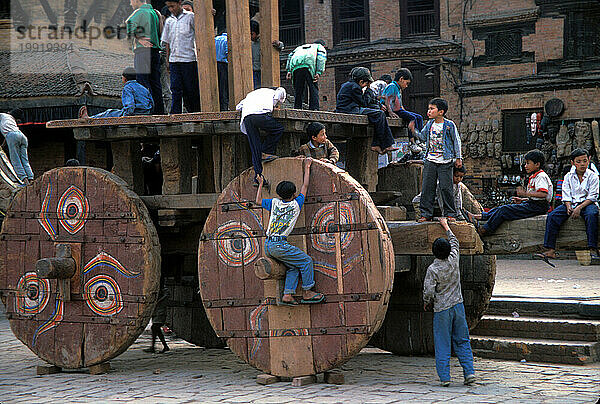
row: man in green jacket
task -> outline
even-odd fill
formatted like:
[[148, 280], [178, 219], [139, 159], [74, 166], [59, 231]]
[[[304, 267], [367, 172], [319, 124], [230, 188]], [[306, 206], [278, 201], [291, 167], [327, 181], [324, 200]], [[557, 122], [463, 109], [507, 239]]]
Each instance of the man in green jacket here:
[[287, 79], [292, 79], [295, 92], [295, 109], [302, 109], [303, 95], [307, 88], [309, 92], [309, 110], [319, 110], [319, 98], [318, 81], [320, 77], [324, 72], [327, 58], [327, 54], [324, 40], [317, 40], [311, 44], [307, 44], [297, 47], [294, 51], [289, 54], [286, 67], [287, 73]]
[[128, 37], [133, 39], [134, 65], [137, 75], [136, 80], [150, 91], [154, 104], [153, 114], [164, 114], [164, 107], [162, 96], [160, 55], [159, 51], [161, 50], [160, 44], [161, 22], [158, 12], [149, 4], [144, 0], [130, 0], [130, 4], [134, 10], [132, 14], [126, 19]]

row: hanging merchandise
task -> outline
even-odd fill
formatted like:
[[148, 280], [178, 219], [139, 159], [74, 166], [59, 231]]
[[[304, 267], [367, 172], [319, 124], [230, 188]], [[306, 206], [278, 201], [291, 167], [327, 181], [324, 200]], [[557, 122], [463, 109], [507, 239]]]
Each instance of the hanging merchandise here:
[[600, 157], [600, 131], [598, 121], [594, 119], [591, 124], [591, 129], [593, 137], [595, 148], [597, 158]]
[[590, 153], [593, 147], [591, 128], [590, 122], [579, 121], [575, 123], [574, 132], [574, 148], [580, 148], [584, 149]]
[[556, 138], [557, 152], [557, 158], [562, 158], [569, 155], [571, 151], [569, 143], [570, 143], [570, 138], [568, 133], [568, 129], [563, 122], [559, 130]]

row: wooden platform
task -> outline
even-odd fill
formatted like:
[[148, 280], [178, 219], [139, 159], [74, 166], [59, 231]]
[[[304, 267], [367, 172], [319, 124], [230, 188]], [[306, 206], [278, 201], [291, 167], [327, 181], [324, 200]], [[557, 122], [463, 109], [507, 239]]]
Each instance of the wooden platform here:
[[[225, 111], [223, 112], [208, 112], [168, 115], [157, 115], [131, 116], [112, 118], [80, 119], [53, 121], [47, 123], [47, 128], [70, 128], [74, 130], [75, 140], [114, 140], [164, 138], [178, 138], [194, 136], [204, 136], [240, 133], [239, 122], [241, 115], [239, 111]], [[371, 127], [366, 116], [340, 113], [287, 109], [273, 110], [273, 116], [282, 122], [287, 133], [304, 133], [306, 125], [313, 121], [318, 121], [328, 125], [328, 137], [335, 140], [366, 137], [372, 135], [366, 129]], [[388, 123], [392, 130], [395, 137], [405, 136], [405, 125], [401, 119], [388, 119]]]
[[[398, 255], [431, 255], [431, 248], [433, 241], [439, 237], [446, 237], [444, 230], [438, 222], [432, 222], [418, 223], [414, 221], [392, 221], [387, 223], [388, 227], [390, 231], [394, 248], [394, 253]], [[483, 243], [477, 233], [474, 226], [465, 222], [450, 225], [451, 229], [460, 241], [460, 253], [464, 255], [470, 255], [481, 254], [484, 252]]]

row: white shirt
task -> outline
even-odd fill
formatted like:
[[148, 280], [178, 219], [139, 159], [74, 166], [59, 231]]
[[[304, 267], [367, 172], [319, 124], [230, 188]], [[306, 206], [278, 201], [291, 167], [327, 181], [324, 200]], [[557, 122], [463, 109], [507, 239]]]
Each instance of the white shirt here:
[[586, 200], [590, 200], [594, 203], [598, 201], [599, 189], [599, 178], [597, 174], [588, 168], [583, 176], [583, 179], [580, 183], [575, 166], [572, 166], [570, 172], [565, 175], [562, 188], [562, 202], [571, 202], [572, 206], [575, 207]]
[[444, 146], [443, 131], [444, 123], [442, 122], [440, 123], [434, 122], [431, 127], [430, 131], [429, 144], [429, 150], [426, 158], [430, 161], [439, 164], [443, 164], [450, 163], [453, 159], [444, 159], [443, 154], [444, 150]]
[[262, 203], [262, 207], [270, 211], [270, 215], [269, 224], [266, 233], [267, 236], [283, 236], [287, 237], [292, 231], [300, 214], [301, 208], [304, 203], [305, 198], [303, 194], [301, 194], [293, 200], [289, 202], [286, 202], [278, 198], [268, 199], [263, 199]]
[[387, 83], [383, 80], [377, 80], [370, 84], [371, 91], [372, 90], [376, 96], [382, 96], [384, 90], [387, 85]]
[[276, 90], [268, 88], [260, 88], [249, 93], [244, 100], [243, 100], [236, 106], [236, 110], [241, 110], [242, 112], [240, 126], [242, 133], [247, 134], [246, 128], [244, 122], [245, 117], [249, 115], [262, 114], [269, 113], [273, 111], [274, 106], [276, 106], [278, 102], [284, 102], [286, 97], [285, 89], [280, 87]]
[[169, 63], [188, 62], [192, 62], [196, 61], [195, 35], [194, 13], [184, 10], [176, 17], [172, 14], [166, 21], [163, 30], [161, 41], [165, 43], [169, 44]]
[[553, 195], [553, 187], [552, 182], [550, 178], [543, 170], [539, 170], [539, 171], [533, 174], [529, 178], [527, 188], [527, 192], [547, 192], [547, 196], [545, 198], [533, 197], [529, 197], [529, 199], [541, 201], [546, 200], [551, 203]]
[[13, 116], [9, 114], [4, 113], [0, 113], [0, 131], [5, 137], [7, 133], [13, 132], [20, 131], [16, 122]]

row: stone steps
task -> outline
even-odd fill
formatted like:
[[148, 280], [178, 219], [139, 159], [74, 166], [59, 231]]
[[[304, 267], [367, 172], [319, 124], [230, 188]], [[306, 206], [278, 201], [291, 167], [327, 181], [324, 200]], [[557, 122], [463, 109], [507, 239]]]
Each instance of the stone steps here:
[[471, 342], [474, 355], [484, 358], [502, 359], [511, 360], [525, 360], [533, 362], [542, 362], [568, 364], [579, 365], [584, 365], [596, 362], [600, 359], [600, 343], [596, 342], [582, 341], [571, 341], [525, 338], [517, 338], [471, 335]]
[[481, 357], [503, 359], [583, 365], [600, 361], [600, 300], [553, 299], [494, 296], [486, 313], [471, 333], [471, 343], [474, 355]]
[[474, 335], [491, 335], [501, 337], [545, 339], [569, 341], [579, 341], [596, 342], [600, 341], [600, 320], [560, 319], [538, 317], [523, 317], [515, 318], [511, 316], [487, 315], [482, 318], [473, 331]]

